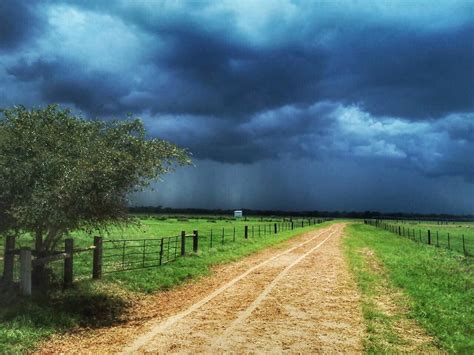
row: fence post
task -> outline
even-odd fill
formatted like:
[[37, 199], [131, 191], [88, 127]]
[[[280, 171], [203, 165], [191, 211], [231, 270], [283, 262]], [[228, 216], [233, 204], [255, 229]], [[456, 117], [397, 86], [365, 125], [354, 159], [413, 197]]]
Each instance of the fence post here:
[[93, 268], [92, 275], [93, 279], [100, 279], [102, 275], [102, 266], [103, 242], [102, 237], [98, 236], [94, 236], [94, 247], [95, 247], [93, 251]]
[[244, 230], [244, 238], [247, 239], [248, 239], [248, 227], [249, 226], [245, 225]]
[[398, 233], [401, 237], [401, 228], [402, 227], [398, 226]]
[[448, 249], [450, 250], [451, 249], [450, 246], [450, 236], [449, 232], [447, 236], [448, 240]]
[[277, 223], [274, 223], [274, 232], [276, 235], [277, 231]]
[[31, 256], [32, 256], [30, 248], [22, 248], [20, 251], [20, 290], [22, 295], [29, 296], [32, 294], [31, 283], [31, 270], [32, 260]]
[[465, 256], [467, 256], [467, 252], [465, 246], [465, 242], [464, 233], [462, 236], [463, 248], [463, 252]]
[[186, 236], [185, 231], [181, 231], [181, 256], [184, 256], [185, 254], [185, 240]]
[[65, 240], [65, 253], [69, 255], [64, 259], [64, 289], [70, 288], [72, 286], [73, 282], [73, 260], [74, 244], [74, 240], [70, 238], [66, 239]]
[[198, 230], [194, 230], [193, 233], [193, 252], [197, 253], [198, 251]]
[[291, 222], [291, 230], [295, 229], [294, 228], [294, 224], [292, 220]]
[[162, 265], [162, 261], [164, 249], [164, 238], [161, 238], [160, 246], [159, 263], [160, 267]]
[[178, 241], [179, 237], [180, 236], [176, 236], [175, 241], [175, 254], [174, 258], [176, 259], [177, 258], [177, 254], [179, 239]]
[[225, 231], [223, 226], [222, 231], [222, 237], [221, 244], [224, 245], [225, 243]]
[[428, 232], [428, 244], [431, 245], [431, 233], [429, 229]]
[[12, 251], [15, 247], [15, 237], [10, 235], [6, 237], [5, 243], [4, 256], [4, 261], [3, 280], [5, 284], [11, 284], [13, 281], [13, 277], [14, 255]]
[[233, 228], [233, 242], [235, 242], [235, 225]]

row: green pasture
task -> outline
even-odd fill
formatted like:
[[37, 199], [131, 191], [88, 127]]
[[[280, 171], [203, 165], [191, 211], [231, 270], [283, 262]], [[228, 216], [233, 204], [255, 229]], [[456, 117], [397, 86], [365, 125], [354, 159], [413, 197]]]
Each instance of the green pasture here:
[[[269, 218], [250, 218], [246, 221], [214, 218], [171, 218], [166, 220], [158, 216], [142, 217], [140, 226], [131, 226], [124, 229], [112, 228], [101, 234], [106, 239], [136, 239], [164, 237], [178, 235], [183, 230], [188, 233], [195, 229], [199, 231], [200, 246], [198, 254], [192, 253], [159, 267], [105, 274], [102, 280], [96, 281], [91, 280], [91, 256], [86, 253], [74, 258], [76, 281], [73, 289], [64, 291], [58, 289], [46, 296], [36, 296], [30, 299], [18, 297], [15, 293], [5, 294], [0, 298], [0, 352], [13, 353], [32, 351], [38, 343], [52, 334], [69, 330], [78, 326], [94, 327], [111, 325], [123, 320], [133, 300], [145, 294], [167, 289], [190, 279], [210, 274], [212, 266], [237, 260], [267, 247], [278, 244], [308, 230], [327, 226], [330, 222], [314, 225], [287, 230], [282, 230], [277, 234], [262, 234], [262, 226], [278, 222]], [[74, 233], [76, 247], [85, 247], [91, 245], [94, 234]], [[60, 278], [62, 263], [58, 262], [54, 265], [56, 277]], [[249, 226], [249, 237], [246, 241], [243, 236], [245, 224]], [[211, 229], [216, 236], [215, 243], [210, 247], [210, 235]], [[19, 244], [31, 244], [31, 239], [26, 236]], [[236, 238], [234, 243], [231, 232], [236, 227]], [[222, 245], [222, 227], [225, 231], [225, 239]], [[260, 236], [256, 233], [260, 224], [261, 230]], [[254, 236], [250, 233], [254, 225]], [[189, 244], [186, 250], [192, 250]]]
[[447, 224], [442, 224], [438, 221], [411, 221], [389, 220], [383, 220], [384, 223], [387, 223], [401, 228], [403, 234], [407, 237], [416, 241], [424, 243], [428, 243], [428, 231], [430, 231], [431, 240], [431, 244], [439, 247], [453, 250], [461, 253], [465, 253], [474, 256], [474, 222], [447, 222]]
[[[137, 240], [136, 245], [145, 239], [150, 240], [147, 245], [156, 247], [159, 238], [179, 236], [183, 230], [188, 234], [198, 230], [200, 242], [199, 248], [202, 252], [217, 248], [222, 242], [222, 235], [224, 231], [224, 243], [227, 244], [234, 239], [234, 228], [235, 230], [235, 239], [238, 243], [244, 236], [244, 226], [249, 226], [249, 238], [263, 236], [265, 230], [267, 236], [273, 228], [274, 223], [282, 223], [282, 218], [262, 217], [248, 217], [244, 219], [235, 219], [230, 217], [214, 216], [173, 216], [151, 215], [136, 215], [134, 221], [125, 227], [111, 226], [104, 230], [87, 233], [83, 231], [71, 232], [75, 248], [86, 248], [93, 245], [94, 236], [102, 236], [104, 240]], [[90, 277], [92, 270], [92, 251], [75, 255], [75, 277], [80, 278]], [[26, 234], [17, 239], [16, 243], [17, 247], [34, 247], [34, 241], [32, 235]], [[62, 262], [56, 262], [51, 264], [56, 274], [60, 279], [62, 274]], [[301, 227], [301, 222], [308, 226], [308, 219], [294, 219], [294, 227]], [[4, 240], [0, 239], [0, 252], [3, 256]], [[187, 250], [192, 250], [192, 241], [187, 239]], [[0, 274], [3, 270], [3, 263], [0, 263]], [[65, 245], [59, 245], [57, 249], [62, 250]], [[158, 240], [154, 245], [152, 239]], [[120, 242], [114, 245], [121, 246]]]
[[[405, 318], [415, 320], [435, 341], [424, 348], [415, 349], [415, 352], [433, 352], [433, 348], [454, 353], [474, 353], [474, 263], [472, 258], [462, 256], [457, 252], [413, 242], [407, 238], [399, 236], [390, 232], [359, 223], [349, 225], [344, 243], [349, 262], [362, 295], [362, 305], [368, 333], [365, 344], [368, 353], [396, 353], [403, 352], [404, 340], [397, 331], [397, 324]], [[406, 311], [387, 313], [378, 307], [378, 299], [386, 294], [397, 294], [401, 293], [407, 296], [399, 305], [401, 309]], [[367, 257], [371, 252], [382, 265], [381, 271], [374, 271]], [[431, 224], [426, 224], [433, 229], [438, 226]], [[384, 284], [384, 278], [388, 278], [388, 286]], [[461, 228], [468, 231], [470, 227], [467, 225]]]

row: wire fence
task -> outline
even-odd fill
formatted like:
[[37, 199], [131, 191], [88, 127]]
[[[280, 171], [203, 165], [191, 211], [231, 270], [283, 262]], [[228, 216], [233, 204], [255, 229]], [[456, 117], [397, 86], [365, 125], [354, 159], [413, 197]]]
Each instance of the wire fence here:
[[176, 259], [181, 254], [181, 242], [179, 236], [168, 237], [152, 239], [138, 239], [116, 240], [103, 240], [102, 271], [104, 273], [140, 269], [160, 266]]
[[203, 229], [186, 235], [183, 230], [182, 235], [158, 238], [136, 239], [102, 240], [102, 273], [106, 274], [116, 272], [148, 268], [158, 267], [175, 260], [179, 257], [198, 252], [217, 252], [224, 246], [246, 239], [272, 236], [284, 231], [305, 227], [326, 221], [326, 219], [307, 219], [295, 221], [283, 221], [275, 223], [262, 223], [245, 226], [241, 228], [234, 226]]
[[[55, 283], [62, 282], [65, 288], [70, 287], [73, 280], [78, 280], [90, 278], [100, 278], [104, 274], [133, 270], [159, 267], [182, 257], [199, 253], [204, 256], [226, 249], [236, 243], [242, 243], [246, 240], [267, 237], [277, 237], [281, 232], [309, 226], [321, 223], [329, 219], [306, 219], [296, 220], [286, 219], [270, 223], [261, 218], [262, 223], [256, 223], [243, 226], [239, 225], [203, 228], [199, 231], [195, 230], [192, 234], [186, 234], [183, 230], [180, 235], [155, 238], [104, 239], [100, 237], [94, 237], [94, 245], [83, 248], [74, 248], [74, 240], [70, 238], [65, 240], [64, 250], [55, 250], [45, 261], [51, 278]], [[0, 250], [2, 279], [9, 284], [20, 282], [20, 249], [25, 248], [32, 251], [32, 240], [18, 240], [9, 236], [11, 245], [7, 248], [4, 241]], [[33, 251], [32, 263], [38, 262], [38, 258]], [[10, 260], [4, 263], [5, 255]], [[6, 273], [2, 269], [14, 270]], [[44, 263], [42, 258], [39, 262]], [[9, 264], [8, 268], [4, 265]]]
[[417, 242], [451, 250], [461, 253], [466, 256], [474, 256], [474, 237], [463, 234], [455, 234], [451, 232], [437, 230], [414, 228], [402, 225], [388, 223], [382, 220], [364, 220], [364, 223], [393, 233], [407, 238]]

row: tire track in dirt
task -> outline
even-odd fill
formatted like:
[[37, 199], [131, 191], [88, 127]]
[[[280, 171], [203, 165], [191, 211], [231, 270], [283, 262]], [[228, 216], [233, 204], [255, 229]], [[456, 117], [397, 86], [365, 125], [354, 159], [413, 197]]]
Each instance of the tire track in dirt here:
[[252, 303], [249, 307], [242, 312], [218, 338], [212, 345], [211, 343], [210, 351], [213, 351], [217, 348], [222, 346], [222, 342], [231, 335], [235, 328], [242, 324], [268, 296], [270, 292], [274, 289], [278, 282], [287, 275], [288, 272], [305, 258], [319, 248], [330, 238], [340, 230], [335, 230], [328, 235], [325, 239], [305, 253], [299, 257], [286, 267], [276, 276], [258, 296]]
[[266, 299], [258, 306], [251, 316], [232, 330], [232, 335], [224, 339], [213, 352], [219, 353], [232, 351], [238, 353], [279, 353], [283, 352], [296, 353], [360, 353], [364, 350], [362, 341], [365, 330], [360, 304], [360, 296], [347, 266], [340, 244], [342, 234], [340, 233], [335, 237], [330, 239], [316, 252], [312, 253], [283, 277]]
[[[363, 325], [356, 288], [349, 275], [339, 244], [342, 228], [340, 224], [320, 232], [305, 242], [276, 255], [257, 265], [224, 286], [224, 290], [205, 303], [198, 302], [199, 306], [184, 314], [178, 319], [172, 317], [156, 326], [149, 332], [124, 349], [124, 353], [137, 352], [172, 352], [176, 353], [209, 352], [244, 352], [267, 351], [271, 352], [292, 351], [347, 351], [356, 352], [362, 350], [361, 340]], [[332, 314], [323, 322], [318, 322], [313, 310], [306, 307], [306, 302], [324, 314]], [[273, 319], [271, 315], [279, 301], [282, 309], [283, 319]], [[329, 313], [318, 306], [317, 302], [326, 304], [329, 309]], [[314, 284], [322, 284], [324, 292], [314, 288]], [[300, 339], [296, 348], [293, 339]], [[324, 339], [333, 341], [329, 345]], [[331, 280], [331, 284], [327, 285], [327, 280]], [[293, 344], [289, 349], [286, 344]], [[320, 236], [326, 237], [322, 242]], [[331, 303], [337, 299], [336, 305]]]
[[[172, 335], [173, 343], [169, 347], [169, 351], [175, 351], [179, 341], [179, 348], [184, 351], [187, 346], [191, 346], [198, 344], [205, 346], [213, 339], [214, 335], [219, 333], [224, 325], [232, 321], [235, 315], [245, 310], [255, 298], [287, 265], [306, 250], [306, 245], [313, 243], [321, 236], [337, 229], [337, 227], [332, 226], [315, 233], [308, 239], [253, 266], [240, 275], [231, 280], [204, 298], [187, 309], [155, 325], [145, 334], [137, 339], [123, 350], [123, 353], [133, 353], [148, 345], [153, 343], [162, 335]], [[178, 323], [179, 332], [175, 329], [167, 330]], [[159, 346], [160, 350], [163, 346]]]
[[[235, 262], [212, 266], [212, 276], [204, 276], [192, 279], [181, 285], [146, 296], [140, 295], [126, 295], [133, 304], [132, 308], [128, 310], [122, 321], [111, 326], [97, 328], [79, 327], [62, 334], [55, 334], [38, 348], [37, 353], [45, 354], [58, 353], [92, 353], [109, 354], [121, 352], [157, 325], [182, 312], [239, 276], [253, 268], [254, 272], [236, 287], [232, 287], [207, 305], [213, 312], [194, 313], [192, 319], [204, 327], [195, 330], [190, 323], [188, 329], [200, 336], [196, 339], [180, 332], [179, 329], [168, 329], [167, 333], [173, 341], [169, 344], [161, 346], [153, 339], [156, 347], [149, 346], [148, 350], [160, 353], [167, 351], [172, 352], [204, 352], [215, 339], [234, 319], [254, 301], [255, 295], [262, 291], [281, 270], [314, 244], [306, 245], [316, 239], [318, 233], [327, 233], [341, 223], [330, 227], [315, 229], [296, 235], [292, 238], [259, 251]], [[280, 338], [279, 323], [289, 323], [287, 318], [275, 320], [276, 314], [266, 313], [262, 316], [260, 308], [267, 309], [267, 301], [257, 308], [245, 325], [252, 329], [255, 322], [254, 315], [258, 314], [263, 324], [255, 328], [262, 328], [264, 323], [275, 328], [274, 337]], [[302, 286], [295, 284], [293, 289], [284, 291], [305, 297]], [[327, 244], [332, 243], [336, 235], [314, 254], [326, 254]], [[241, 330], [238, 326], [232, 340], [237, 341]], [[264, 269], [255, 270], [255, 267], [269, 260]], [[321, 270], [338, 269], [329, 265], [321, 266]], [[280, 291], [280, 287], [276, 287], [271, 293], [269, 298]], [[291, 313], [300, 312], [293, 306], [288, 306]], [[178, 322], [181, 326], [188, 321], [189, 315], [185, 320]], [[194, 345], [192, 340], [199, 340], [201, 344]], [[332, 285], [323, 290], [339, 288]], [[216, 321], [220, 316], [223, 320], [222, 324]], [[313, 280], [313, 284], [319, 284], [321, 280]], [[253, 349], [264, 349], [261, 344]], [[320, 271], [309, 269], [312, 274]], [[268, 343], [264, 336], [260, 341]], [[287, 300], [285, 304], [290, 305], [292, 300]], [[291, 351], [299, 348], [294, 344]], [[228, 306], [228, 312], [221, 301]], [[196, 350], [198, 345], [203, 351]], [[295, 269], [289, 274], [294, 275]], [[285, 313], [277, 309], [280, 314]], [[245, 352], [252, 352], [251, 348]]]

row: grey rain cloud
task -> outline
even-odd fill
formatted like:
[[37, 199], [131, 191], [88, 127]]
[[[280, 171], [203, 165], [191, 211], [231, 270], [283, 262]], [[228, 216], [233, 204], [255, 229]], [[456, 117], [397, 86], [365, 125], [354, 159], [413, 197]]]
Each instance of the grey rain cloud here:
[[[171, 140], [190, 149], [197, 161], [219, 172], [234, 172], [218, 186], [199, 179], [201, 168], [184, 170], [189, 176], [185, 181], [209, 196], [219, 191], [227, 191], [242, 177], [255, 183], [252, 200], [241, 200], [250, 207], [260, 205], [260, 200], [268, 201], [268, 206], [295, 209], [319, 204], [319, 197], [328, 195], [323, 190], [308, 195], [311, 200], [300, 205], [293, 198], [301, 188], [285, 182], [294, 180], [291, 161], [304, 162], [307, 180], [299, 184], [322, 184], [323, 175], [315, 171], [330, 163], [338, 166], [341, 176], [331, 185], [323, 184], [337, 201], [327, 204], [347, 209], [371, 208], [391, 209], [391, 200], [384, 198], [394, 189], [406, 189], [410, 180], [414, 186], [425, 185], [424, 192], [408, 189], [418, 198], [431, 188], [456, 191], [450, 199], [439, 197], [436, 204], [425, 196], [405, 208], [422, 210], [431, 204], [437, 211], [454, 209], [456, 198], [461, 206], [457, 211], [474, 212], [459, 191], [460, 183], [466, 196], [474, 198], [474, 40], [474, 3], [470, 1], [415, 1], [379, 1], [376, 5], [368, 1], [221, 1], [180, 2], [142, 1], [51, 1], [30, 3], [7, 0], [0, 3], [0, 107], [16, 104], [39, 105], [54, 102], [69, 106], [88, 117], [121, 118], [130, 112], [143, 118], [151, 135]], [[335, 186], [353, 185], [350, 176], [359, 169], [367, 179], [389, 168], [398, 179], [379, 179], [363, 188], [368, 205], [363, 207], [348, 195], [337, 193]], [[262, 171], [262, 166], [271, 166], [275, 172], [265, 180], [250, 177]], [[167, 202], [178, 201], [183, 192], [172, 188], [172, 183], [164, 183], [177, 196], [172, 198], [165, 192]], [[269, 198], [267, 187], [280, 187], [281, 199]], [[377, 191], [377, 198], [366, 197], [372, 192], [368, 186]], [[223, 203], [236, 201], [229, 197]]]
[[24, 42], [28, 42], [28, 39], [36, 33], [44, 24], [42, 18], [34, 14], [34, 8], [30, 8], [28, 5], [28, 1], [22, 0], [16, 1], [4, 1], [0, 2], [0, 52], [3, 51], [12, 49]]

